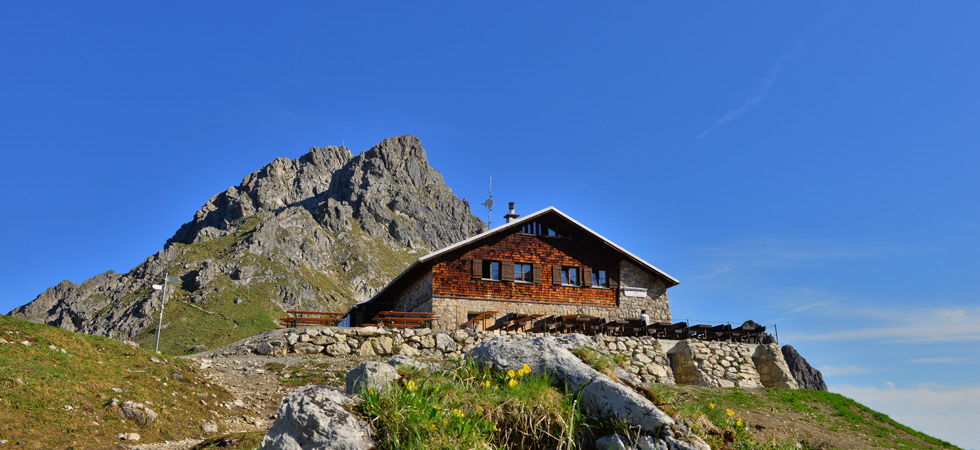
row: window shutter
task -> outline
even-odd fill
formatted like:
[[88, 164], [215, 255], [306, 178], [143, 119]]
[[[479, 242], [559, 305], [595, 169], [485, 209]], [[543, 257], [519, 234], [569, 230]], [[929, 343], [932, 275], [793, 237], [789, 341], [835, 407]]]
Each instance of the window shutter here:
[[502, 261], [501, 275], [502, 281], [514, 281], [515, 273], [514, 261]]
[[482, 270], [483, 268], [482, 259], [473, 259], [472, 264], [472, 278], [478, 279], [482, 278]]
[[592, 269], [588, 267], [582, 267], [582, 286], [588, 287], [592, 285]]
[[555, 285], [560, 285], [561, 283], [561, 266], [557, 265], [553, 265], [552, 270], [552, 283]]
[[532, 266], [532, 283], [538, 283], [542, 281], [542, 270], [540, 264], [534, 263]]
[[617, 291], [619, 286], [618, 279], [618, 274], [614, 275], [612, 271], [607, 271], [607, 278], [608, 284], [611, 289], [617, 289]]

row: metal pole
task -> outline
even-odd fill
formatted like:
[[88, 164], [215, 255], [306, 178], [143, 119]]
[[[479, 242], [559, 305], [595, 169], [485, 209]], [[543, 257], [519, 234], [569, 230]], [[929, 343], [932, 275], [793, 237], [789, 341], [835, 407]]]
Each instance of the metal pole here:
[[773, 328], [774, 328], [776, 342], [777, 346], [779, 345], [778, 334], [778, 329], [776, 324], [773, 324]]
[[167, 282], [169, 277], [169, 271], [165, 275], [161, 297], [161, 307], [158, 326], [156, 341], [156, 345], [155, 352], [159, 354], [159, 344], [162, 325], [163, 309], [164, 309], [166, 293]]

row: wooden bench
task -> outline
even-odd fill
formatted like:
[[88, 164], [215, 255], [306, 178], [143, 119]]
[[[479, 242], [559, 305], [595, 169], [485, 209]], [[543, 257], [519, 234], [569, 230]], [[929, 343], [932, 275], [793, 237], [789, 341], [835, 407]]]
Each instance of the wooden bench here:
[[762, 326], [750, 328], [743, 327], [739, 327], [731, 330], [731, 334], [733, 342], [752, 343], [757, 343], [761, 344], [764, 339], [766, 327]]
[[508, 331], [517, 331], [519, 328], [521, 331], [525, 331], [530, 322], [536, 319], [540, 318], [544, 316], [543, 314], [531, 314], [527, 315], [518, 315], [512, 319], [511, 323], [504, 328]]
[[287, 311], [290, 316], [279, 319], [280, 325], [284, 327], [313, 326], [335, 326], [344, 321], [345, 313], [335, 312], [305, 311], [293, 310]]
[[681, 340], [686, 339], [690, 335], [685, 331], [688, 326], [687, 322], [679, 322], [674, 324], [660, 322], [662, 323], [655, 323], [648, 326], [651, 335], [660, 339]]
[[396, 328], [416, 328], [431, 327], [432, 323], [440, 318], [433, 313], [415, 312], [383, 311], [367, 323], [369, 324], [383, 327]]
[[627, 323], [621, 327], [621, 335], [626, 336], [643, 336], [648, 334], [648, 329], [643, 319], [639, 318], [628, 318], [624, 319]]
[[458, 328], [463, 329], [471, 326], [476, 327], [475, 323], [479, 323], [483, 325], [484, 331], [486, 328], [485, 321], [493, 318], [499, 311], [484, 311], [479, 313], [470, 319], [466, 322], [460, 325]]

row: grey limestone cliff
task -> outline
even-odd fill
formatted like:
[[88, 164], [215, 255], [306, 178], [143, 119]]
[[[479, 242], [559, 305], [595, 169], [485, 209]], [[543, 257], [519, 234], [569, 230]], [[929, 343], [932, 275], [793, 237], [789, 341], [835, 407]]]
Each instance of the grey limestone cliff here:
[[[285, 309], [300, 307], [343, 311], [353, 303], [368, 298], [419, 256], [484, 231], [487, 225], [471, 214], [468, 203], [456, 197], [438, 172], [430, 166], [419, 138], [407, 135], [389, 138], [354, 157], [347, 147], [316, 147], [297, 159], [279, 158], [243, 179], [241, 183], [214, 196], [166, 242], [165, 248], [125, 274], [109, 271], [78, 284], [66, 280], [42, 293], [34, 301], [13, 310], [10, 314], [86, 333], [144, 337], [156, 324], [154, 320], [160, 297], [150, 286], [161, 283], [165, 273], [181, 281], [167, 296], [177, 303], [163, 329], [183, 330], [212, 345], [235, 338], [240, 334], [270, 328]], [[204, 326], [226, 330], [198, 337], [196, 329]]]
[[800, 388], [806, 389], [827, 391], [827, 387], [820, 371], [814, 368], [790, 345], [784, 345], [781, 349], [781, 351], [790, 371]]

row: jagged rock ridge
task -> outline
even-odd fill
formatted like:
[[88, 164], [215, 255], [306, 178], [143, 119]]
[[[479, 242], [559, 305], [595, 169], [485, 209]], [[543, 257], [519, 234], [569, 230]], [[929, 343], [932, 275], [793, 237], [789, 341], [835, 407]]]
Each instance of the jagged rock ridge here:
[[[109, 271], [78, 284], [66, 280], [40, 294], [34, 301], [13, 310], [10, 314], [72, 330], [102, 335], [145, 333], [156, 325], [153, 318], [160, 302], [150, 285], [160, 283], [166, 273], [180, 279], [179, 289], [167, 294], [185, 305], [166, 325], [193, 327], [219, 321], [231, 329], [226, 336], [213, 336], [211, 344], [233, 340], [235, 333], [269, 326], [277, 311], [297, 307], [340, 310], [369, 297], [420, 255], [485, 231], [486, 225], [470, 213], [469, 204], [455, 196], [440, 174], [428, 164], [426, 153], [417, 137], [407, 135], [387, 139], [355, 157], [346, 146], [314, 148], [298, 159], [279, 158], [243, 179], [241, 183], [212, 197], [166, 244], [165, 248], [125, 274]], [[262, 324], [250, 323], [249, 314], [265, 311]], [[178, 316], [185, 309], [189, 317]]]
[[785, 345], [780, 349], [790, 370], [790, 371], [800, 388], [806, 389], [828, 391], [827, 387], [823, 379], [821, 372], [813, 367], [790, 345]]

